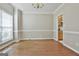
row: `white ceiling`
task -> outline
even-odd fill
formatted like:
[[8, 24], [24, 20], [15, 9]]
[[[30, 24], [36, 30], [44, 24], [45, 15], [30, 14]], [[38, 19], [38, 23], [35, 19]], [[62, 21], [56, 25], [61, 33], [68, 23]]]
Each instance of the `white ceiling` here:
[[58, 7], [62, 4], [60, 3], [44, 3], [44, 7], [39, 9], [34, 8], [32, 5], [32, 3], [12, 3], [12, 5], [13, 5], [17, 8], [23, 11], [23, 13], [53, 13], [57, 8]]

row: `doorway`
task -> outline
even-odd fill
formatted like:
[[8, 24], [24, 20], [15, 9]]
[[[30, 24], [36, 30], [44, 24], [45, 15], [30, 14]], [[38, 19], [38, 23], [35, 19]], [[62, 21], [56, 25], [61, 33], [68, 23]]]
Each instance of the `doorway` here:
[[63, 15], [59, 15], [58, 18], [58, 41], [62, 41], [63, 39]]

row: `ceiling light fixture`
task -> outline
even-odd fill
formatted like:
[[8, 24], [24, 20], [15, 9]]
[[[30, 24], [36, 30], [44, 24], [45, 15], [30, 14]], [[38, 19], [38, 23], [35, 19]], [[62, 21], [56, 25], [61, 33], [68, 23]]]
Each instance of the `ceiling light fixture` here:
[[31, 5], [35, 8], [40, 9], [38, 8], [43, 8], [44, 6], [44, 4], [42, 3], [34, 3]]

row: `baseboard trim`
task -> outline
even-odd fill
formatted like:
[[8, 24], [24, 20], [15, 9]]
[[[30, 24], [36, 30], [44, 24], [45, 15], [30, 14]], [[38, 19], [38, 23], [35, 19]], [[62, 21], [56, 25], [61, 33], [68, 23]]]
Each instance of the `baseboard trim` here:
[[15, 42], [16, 41], [12, 41], [8, 43], [0, 46], [0, 50], [4, 49], [5, 48]]
[[59, 41], [55, 38], [52, 38], [56, 41]]
[[61, 43], [68, 48], [75, 52], [79, 54], [79, 51], [76, 50], [72, 48], [63, 42], [59, 42]]
[[20, 41], [22, 39], [17, 39], [19, 40], [15, 40], [16, 43]]

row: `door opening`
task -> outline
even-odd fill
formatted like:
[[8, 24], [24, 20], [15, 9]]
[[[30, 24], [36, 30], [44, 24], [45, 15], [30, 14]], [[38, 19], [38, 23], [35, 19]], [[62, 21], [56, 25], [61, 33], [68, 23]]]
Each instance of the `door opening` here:
[[58, 18], [58, 41], [62, 41], [63, 39], [63, 15], [59, 15]]

